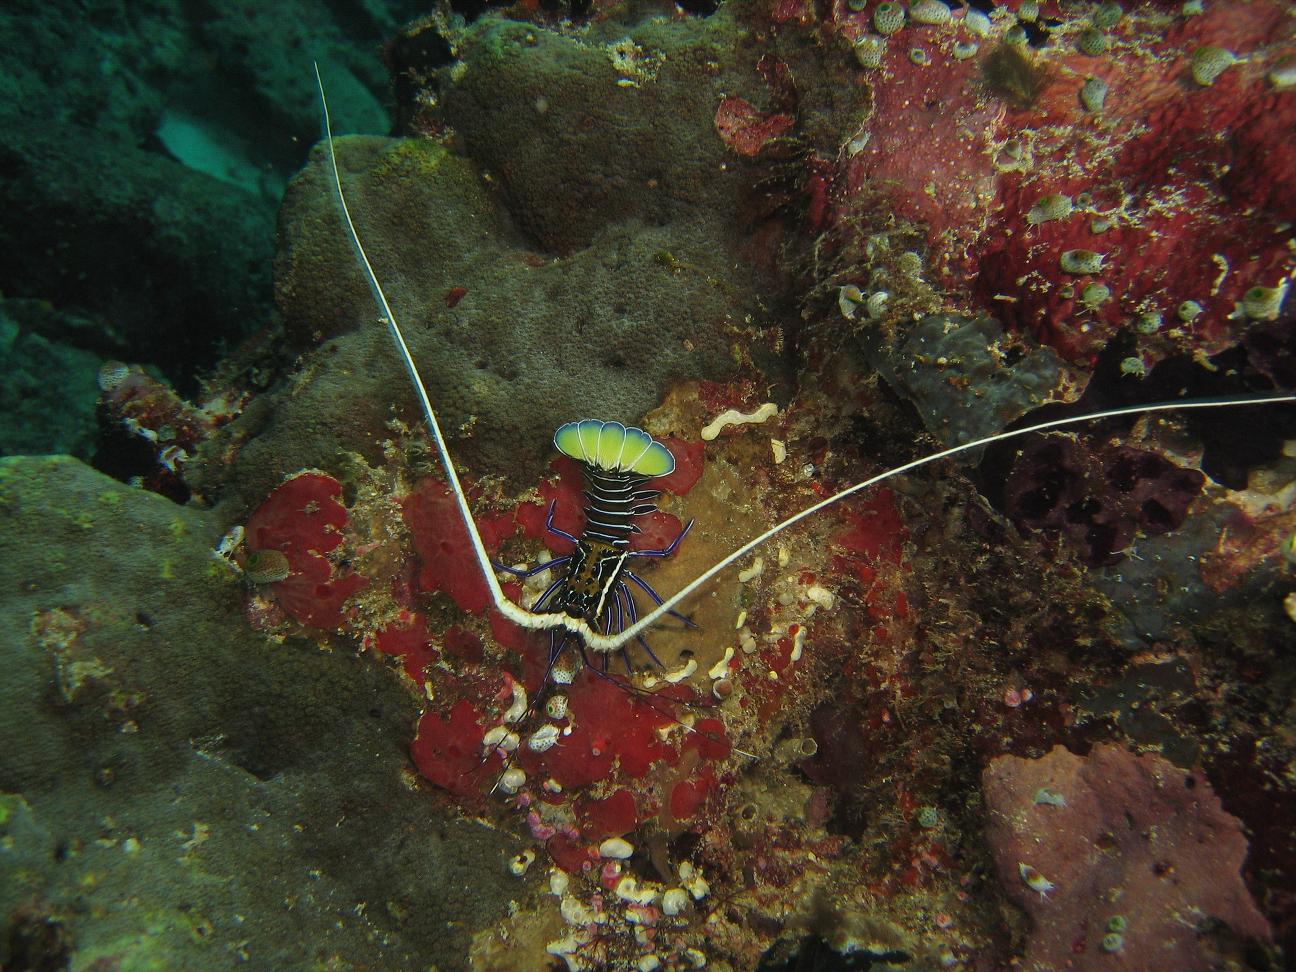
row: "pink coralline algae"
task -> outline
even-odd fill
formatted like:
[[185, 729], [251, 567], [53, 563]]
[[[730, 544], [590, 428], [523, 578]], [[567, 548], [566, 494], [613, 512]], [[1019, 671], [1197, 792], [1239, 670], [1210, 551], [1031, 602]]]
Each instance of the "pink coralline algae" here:
[[[1294, 52], [1283, 24], [1289, 12], [1287, 3], [1261, 0], [1252, 3], [1207, 5], [1205, 14], [1189, 17], [1126, 16], [1105, 37], [1110, 48], [1095, 56], [1079, 51], [1074, 32], [1053, 31], [1042, 49], [1000, 47], [993, 55], [1022, 64], [1018, 77], [1033, 77], [1037, 91], [994, 82], [989, 75], [989, 44], [976, 59], [950, 57], [944, 31], [904, 32], [904, 43], [890, 43], [879, 68], [867, 77], [875, 107], [864, 138], [842, 164], [844, 190], [835, 207], [845, 234], [863, 206], [924, 228], [938, 280], [953, 293], [963, 293], [1017, 332], [1029, 333], [1069, 361], [1087, 367], [1120, 328], [1139, 321], [1140, 354], [1148, 364], [1186, 346], [1212, 355], [1236, 342], [1248, 317], [1237, 310], [1250, 287], [1272, 287], [1292, 271], [1283, 227], [1292, 220], [1291, 193], [1282, 191], [1293, 163], [1292, 125], [1296, 122], [1296, 94], [1267, 82], [1266, 73]], [[1203, 47], [1229, 51], [1237, 59], [1208, 86], [1192, 80], [1192, 54]], [[1106, 257], [1100, 272], [1078, 276], [1059, 265], [1067, 250], [1090, 250]], [[1039, 201], [1060, 196], [1073, 203], [1065, 214], [1042, 222], [1027, 217]], [[867, 30], [867, 15], [841, 10], [837, 27], [853, 43]], [[1100, 111], [1086, 105], [1080, 92], [1089, 81], [1105, 92]]]
[[1271, 929], [1252, 899], [1240, 874], [1248, 848], [1239, 821], [1227, 813], [1201, 773], [1180, 769], [1156, 754], [1135, 755], [1118, 746], [1098, 745], [1084, 758], [1058, 746], [1039, 760], [1004, 755], [992, 761], [982, 776], [988, 812], [988, 838], [1002, 886], [1033, 920], [1022, 968], [1035, 972], [1110, 968], [1204, 970], [1220, 968], [1220, 951], [1240, 937], [1269, 941]]

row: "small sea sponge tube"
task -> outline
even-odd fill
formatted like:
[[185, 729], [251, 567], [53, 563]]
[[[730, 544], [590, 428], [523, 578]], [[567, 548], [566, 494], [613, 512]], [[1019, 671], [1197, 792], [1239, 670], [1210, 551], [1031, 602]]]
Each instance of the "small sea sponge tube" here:
[[249, 582], [258, 585], [280, 582], [286, 579], [291, 573], [288, 559], [282, 551], [273, 549], [255, 550], [249, 555], [244, 566], [244, 575]]
[[861, 36], [856, 42], [853, 47], [855, 58], [861, 67], [872, 69], [880, 67], [886, 48], [886, 38], [868, 34]]
[[1245, 292], [1242, 299], [1242, 307], [1247, 316], [1254, 320], [1274, 321], [1278, 318], [1287, 290], [1287, 283], [1271, 288], [1260, 286], [1253, 286]]
[[879, 4], [874, 10], [873, 19], [874, 28], [881, 34], [888, 35], [895, 33], [903, 27], [905, 22], [905, 9], [903, 3], [887, 1]]
[[1070, 196], [1062, 194], [1050, 194], [1042, 197], [1035, 202], [1027, 213], [1026, 220], [1028, 224], [1034, 226], [1042, 223], [1065, 218], [1071, 215], [1073, 208], [1073, 202]]
[[1236, 63], [1238, 59], [1232, 52], [1222, 48], [1207, 45], [1197, 48], [1191, 56], [1190, 64], [1193, 81], [1202, 86], [1209, 86], [1229, 67]]
[[1060, 257], [1060, 268], [1067, 273], [1080, 275], [1095, 274], [1101, 272], [1105, 258], [1105, 254], [1082, 249], [1071, 249], [1063, 252]]

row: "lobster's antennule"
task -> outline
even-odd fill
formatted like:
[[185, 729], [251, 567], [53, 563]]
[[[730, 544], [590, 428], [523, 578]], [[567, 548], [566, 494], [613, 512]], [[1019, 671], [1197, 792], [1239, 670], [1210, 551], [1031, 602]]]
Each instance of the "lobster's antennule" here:
[[479, 567], [486, 581], [496, 608], [512, 621], [528, 628], [552, 627], [562, 623], [562, 615], [535, 615], [516, 605], [505, 596], [495, 575], [448, 450], [423, 380], [378, 279], [368, 258], [351, 217], [342, 188], [331, 129], [331, 118], [317, 62], [314, 66], [323, 117], [324, 135], [328, 151], [333, 189], [347, 234], [367, 282], [379, 307], [414, 387], [437, 449], [438, 454], [472, 544]]
[[724, 558], [629, 627], [612, 637], [593, 633], [586, 635], [588, 647], [601, 651], [614, 651], [658, 621], [693, 592], [738, 560], [786, 529], [841, 500], [886, 480], [939, 460], [964, 452], [1031, 433], [1114, 417], [1171, 410], [1231, 407], [1296, 401], [1296, 393], [1261, 395], [1159, 403], [1124, 407], [1057, 419], [984, 437], [925, 456], [888, 470], [845, 489], [780, 522]]

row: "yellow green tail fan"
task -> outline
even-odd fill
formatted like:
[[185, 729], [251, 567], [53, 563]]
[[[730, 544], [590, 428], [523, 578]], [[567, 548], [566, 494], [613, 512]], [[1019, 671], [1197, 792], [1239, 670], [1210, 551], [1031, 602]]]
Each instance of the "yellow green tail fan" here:
[[592, 419], [585, 420], [566, 423], [555, 432], [554, 441], [556, 448], [565, 455], [596, 468], [611, 472], [626, 472], [653, 478], [670, 474], [676, 468], [672, 452], [638, 427], [627, 427], [618, 422], [608, 422]]

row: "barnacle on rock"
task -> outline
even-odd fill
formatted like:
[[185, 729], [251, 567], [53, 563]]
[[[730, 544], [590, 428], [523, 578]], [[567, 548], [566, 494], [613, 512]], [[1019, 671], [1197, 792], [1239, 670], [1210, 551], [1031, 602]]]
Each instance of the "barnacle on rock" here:
[[1181, 303], [1177, 309], [1177, 314], [1180, 319], [1186, 323], [1190, 323], [1198, 317], [1202, 313], [1204, 309], [1198, 302], [1192, 300], [1188, 300]]
[[1092, 15], [1091, 21], [1095, 27], [1106, 29], [1116, 26], [1124, 16], [1124, 10], [1118, 2], [1103, 2]]
[[989, 17], [981, 11], [973, 9], [968, 9], [962, 21], [964, 27], [974, 36], [985, 37], [989, 35], [991, 28], [991, 23]]
[[1232, 52], [1222, 48], [1208, 45], [1196, 49], [1191, 56], [1191, 73], [1194, 81], [1201, 86], [1209, 86], [1229, 67], [1239, 60]]
[[1134, 322], [1134, 326], [1135, 330], [1142, 334], [1149, 335], [1157, 333], [1161, 328], [1163, 319], [1162, 314], [1158, 311], [1148, 311], [1139, 315]]
[[1287, 56], [1280, 59], [1267, 73], [1266, 78], [1274, 88], [1281, 91], [1296, 86], [1296, 57]]
[[896, 268], [903, 275], [913, 278], [920, 278], [923, 270], [923, 260], [920, 254], [914, 251], [903, 251], [896, 259]]
[[1080, 35], [1077, 42], [1077, 46], [1081, 53], [1091, 56], [1098, 56], [1106, 52], [1110, 46], [1110, 39], [1106, 33], [1099, 29], [1091, 27], [1085, 29]]
[[975, 56], [979, 49], [979, 44], [969, 41], [959, 41], [954, 44], [952, 52], [955, 59], [960, 60], [965, 60]]
[[914, 47], [910, 49], [909, 56], [910, 61], [916, 65], [921, 66], [925, 66], [931, 63], [931, 58], [928, 52], [924, 48], [918, 47]]
[[1060, 267], [1065, 272], [1073, 274], [1093, 274], [1102, 271], [1105, 254], [1083, 249], [1071, 249], [1063, 252], [1060, 257]]
[[910, 19], [916, 23], [931, 25], [938, 25], [948, 23], [951, 19], [950, 8], [940, 0], [916, 0], [910, 9]]
[[855, 44], [853, 49], [855, 57], [861, 67], [872, 69], [880, 67], [886, 47], [886, 38], [873, 35], [862, 35]]
[[1086, 110], [1093, 113], [1098, 113], [1103, 109], [1108, 90], [1108, 83], [1101, 78], [1091, 77], [1084, 82], [1080, 92], [1080, 101]]
[[1028, 224], [1034, 226], [1042, 223], [1065, 218], [1071, 215], [1073, 208], [1073, 203], [1070, 196], [1063, 194], [1050, 194], [1042, 197], [1035, 202], [1027, 213], [1026, 220]]
[[279, 582], [287, 579], [290, 573], [290, 566], [286, 556], [281, 550], [268, 549], [255, 551], [250, 554], [244, 567], [244, 575], [251, 583], [259, 585]]
[[1111, 298], [1111, 292], [1108, 286], [1100, 282], [1091, 282], [1082, 289], [1080, 299], [1086, 308], [1096, 311]]

